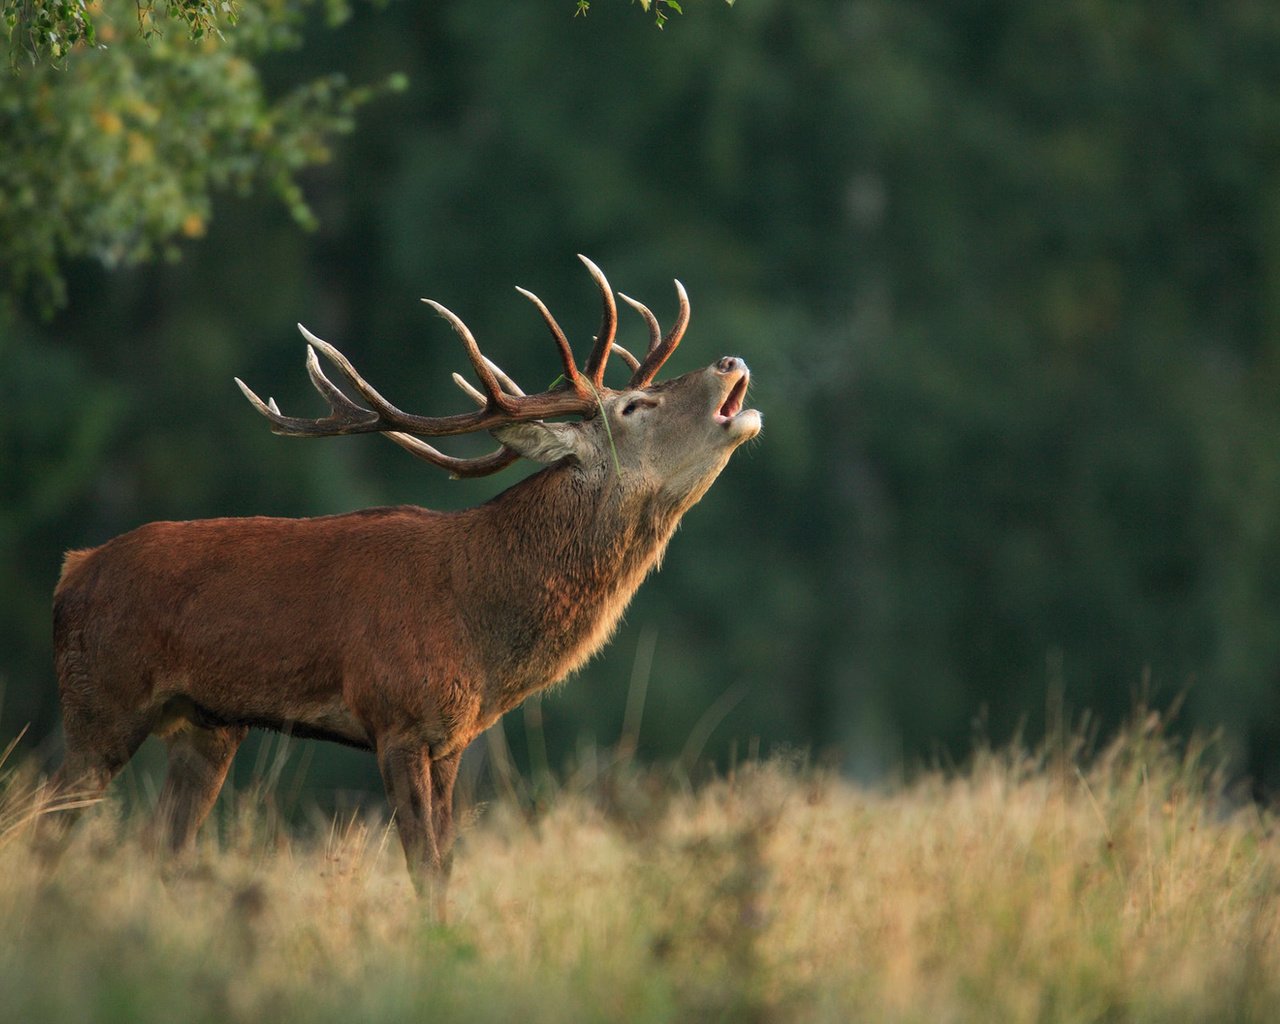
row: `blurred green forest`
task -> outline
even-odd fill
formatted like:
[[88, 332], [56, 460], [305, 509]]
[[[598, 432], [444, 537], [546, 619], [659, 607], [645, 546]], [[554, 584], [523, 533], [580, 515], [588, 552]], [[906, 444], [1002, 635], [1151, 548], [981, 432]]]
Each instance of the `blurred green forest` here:
[[[997, 740], [1045, 728], [1046, 704], [1117, 721], [1143, 692], [1166, 704], [1185, 694], [1182, 725], [1222, 730], [1239, 769], [1265, 789], [1280, 786], [1280, 8], [1269, 0], [1209, 4], [1070, 0], [825, 0], [687, 4], [661, 31], [629, 4], [594, 2], [586, 18], [544, 0], [396, 1], [339, 18], [295, 18], [288, 47], [262, 47], [207, 75], [185, 61], [176, 29], [153, 44], [169, 78], [120, 73], [77, 103], [59, 100], [79, 61], [106, 60], [123, 47], [70, 55], [67, 70], [21, 69], [0, 87], [0, 177], [28, 174], [27, 207], [0, 206], [0, 276], [12, 296], [0, 327], [0, 737], [31, 723], [26, 744], [47, 757], [57, 748], [48, 604], [64, 549], [96, 544], [148, 520], [235, 514], [313, 515], [401, 501], [448, 508], [478, 503], [517, 477], [457, 483], [374, 437], [305, 442], [273, 437], [231, 383], [236, 374], [292, 412], [313, 408], [296, 320], [339, 345], [396, 403], [426, 413], [464, 409], [448, 375], [465, 365], [454, 336], [417, 301], [436, 297], [465, 318], [488, 353], [523, 382], [549, 380], [558, 364], [542, 325], [513, 285], [537, 291], [584, 351], [598, 319], [597, 296], [572, 254], [583, 251], [669, 323], [676, 276], [692, 295], [693, 321], [670, 374], [734, 353], [748, 360], [766, 428], [691, 513], [608, 651], [534, 710], [553, 763], [618, 737], [634, 675], [648, 682], [639, 751], [651, 759], [789, 744], [812, 749], [871, 779], [916, 756], [963, 755], [976, 729]], [[99, 140], [121, 126], [101, 113], [113, 90], [133, 89], [172, 144], [151, 154], [155, 188], [125, 168], [94, 187], [139, 191], [114, 218], [146, 214], [168, 167], [184, 172], [132, 249], [67, 242], [65, 219], [102, 213], [80, 190], [100, 166], [23, 168], [4, 136], [53, 140]], [[257, 154], [214, 166], [182, 132], [193, 117]], [[239, 125], [220, 86], [249, 67], [261, 92]], [[338, 753], [315, 751], [317, 779], [375, 771]], [[187, 51], [234, 50], [240, 25]], [[522, 758], [524, 731], [518, 711], [505, 727]], [[635, 319], [623, 321], [623, 343], [645, 337]]]

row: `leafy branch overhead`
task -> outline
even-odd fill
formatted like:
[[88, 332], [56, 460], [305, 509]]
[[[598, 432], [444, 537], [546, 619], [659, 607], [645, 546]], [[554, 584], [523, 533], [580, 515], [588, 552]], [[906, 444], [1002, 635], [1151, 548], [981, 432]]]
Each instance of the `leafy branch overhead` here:
[[176, 254], [179, 242], [205, 233], [213, 190], [228, 187], [244, 191], [263, 184], [276, 192], [303, 226], [313, 219], [295, 179], [297, 172], [328, 159], [332, 137], [351, 130], [355, 110], [378, 93], [403, 84], [396, 79], [374, 87], [351, 87], [341, 75], [325, 75], [269, 98], [253, 59], [262, 53], [295, 43], [308, 12], [300, 5], [247, 8], [234, 32], [194, 40], [186, 33], [138, 33], [138, 13], [131, 0], [104, 0], [94, 11], [100, 46], [81, 50], [61, 68], [45, 62], [12, 75], [0, 96], [0, 136], [7, 140], [0, 164], [0, 236], [6, 240], [0, 280], [0, 298], [27, 295], [46, 313], [64, 302], [61, 267], [66, 259], [89, 256], [108, 266], [122, 266]]
[[[637, 2], [644, 11], [653, 13], [656, 27], [660, 29], [664, 28], [670, 13], [684, 14], [681, 4], [675, 0], [632, 0], [632, 4]], [[588, 15], [593, 0], [576, 0], [575, 17]], [[725, 0], [731, 7], [735, 0]]]
[[[256, 63], [266, 52], [299, 46], [303, 30], [320, 20], [334, 26], [350, 16], [348, 0], [288, 0], [278, 3], [232, 0], [0, 0], [9, 41], [10, 73], [0, 97], [0, 238], [5, 239], [0, 268], [0, 307], [22, 296], [47, 315], [66, 302], [62, 268], [68, 259], [91, 257], [110, 267], [176, 256], [181, 242], [204, 234], [214, 190], [228, 187], [244, 192], [264, 184], [277, 193], [304, 227], [313, 220], [294, 177], [299, 171], [327, 160], [333, 137], [353, 129], [355, 110], [378, 93], [404, 87], [403, 75], [373, 86], [352, 87], [341, 75], [323, 75], [278, 97], [268, 97]], [[637, 0], [663, 26], [669, 11], [682, 11], [676, 0]]]
[[[0, 11], [9, 40], [10, 60], [15, 69], [23, 58], [32, 65], [47, 62], [61, 64], [77, 46], [98, 47], [104, 40], [96, 26], [103, 7], [100, 0], [0, 0]], [[185, 26], [185, 34], [191, 41], [219, 35], [222, 28], [236, 25], [240, 14], [240, 4], [235, 0], [136, 0], [139, 34], [146, 40], [162, 33], [162, 24], [173, 23]], [[645, 11], [653, 13], [657, 27], [663, 29], [671, 12], [683, 14], [681, 4], [675, 0], [631, 0]], [[591, 7], [591, 0], [576, 0], [575, 14], [585, 15]], [[333, 1], [345, 10], [345, 0]]]
[[[33, 65], [48, 61], [60, 65], [76, 46], [96, 47], [105, 42], [97, 30], [96, 20], [103, 12], [102, 4], [96, 0], [0, 0], [10, 48], [10, 61], [16, 68], [22, 57]], [[184, 24], [187, 37], [194, 41], [219, 33], [219, 24], [235, 25], [239, 12], [236, 0], [158, 0], [136, 0], [138, 33], [147, 40], [162, 31], [156, 26], [168, 21]]]

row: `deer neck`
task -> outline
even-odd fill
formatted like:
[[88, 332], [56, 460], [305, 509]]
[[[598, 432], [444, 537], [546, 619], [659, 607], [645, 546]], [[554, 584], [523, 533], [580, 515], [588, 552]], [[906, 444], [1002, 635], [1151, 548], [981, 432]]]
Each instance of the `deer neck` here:
[[471, 558], [498, 571], [471, 574], [458, 582], [469, 589], [467, 625], [477, 649], [484, 652], [484, 671], [493, 690], [493, 710], [506, 711], [530, 693], [559, 681], [586, 661], [608, 639], [641, 581], [659, 562], [679, 518], [679, 510], [662, 503], [657, 495], [626, 489], [614, 472], [591, 477], [575, 466], [562, 464], [534, 475], [474, 511], [466, 533]]

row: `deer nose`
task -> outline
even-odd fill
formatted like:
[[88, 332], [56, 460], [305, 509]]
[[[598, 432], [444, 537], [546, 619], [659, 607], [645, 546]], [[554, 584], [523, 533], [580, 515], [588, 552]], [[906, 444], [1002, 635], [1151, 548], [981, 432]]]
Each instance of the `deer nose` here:
[[720, 359], [715, 365], [719, 371], [726, 374], [745, 369], [745, 363], [741, 358], [734, 356], [727, 356]]

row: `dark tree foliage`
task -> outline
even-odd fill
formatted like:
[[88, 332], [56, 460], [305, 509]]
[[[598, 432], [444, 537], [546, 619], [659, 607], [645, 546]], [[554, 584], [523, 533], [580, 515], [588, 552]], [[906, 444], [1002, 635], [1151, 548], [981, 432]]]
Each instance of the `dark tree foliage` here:
[[[887, 2], [707, 5], [673, 32], [637, 32], [626, 5], [593, 4], [588, 18], [549, 18], [542, 2], [491, 2], [363, 11], [337, 34], [307, 31], [307, 46], [260, 62], [263, 96], [279, 97], [322, 72], [365, 83], [408, 71], [409, 90], [364, 108], [354, 137], [298, 181], [320, 227], [308, 236], [266, 200], [216, 200], [198, 210], [205, 236], [178, 264], [107, 273], [87, 261], [67, 265], [69, 306], [49, 325], [18, 315], [2, 326], [4, 491], [0, 544], [6, 730], [55, 728], [46, 608], [62, 548], [99, 542], [148, 518], [257, 513], [310, 514], [401, 500], [441, 507], [484, 500], [489, 483], [449, 483], [375, 438], [306, 443], [271, 438], [229, 382], [238, 373], [297, 409], [309, 402], [296, 319], [345, 347], [398, 404], [436, 413], [461, 409], [447, 374], [463, 365], [453, 338], [416, 301], [423, 293], [449, 303], [513, 375], [536, 382], [554, 371], [540, 323], [510, 286], [537, 290], [583, 346], [598, 312], [571, 254], [585, 251], [625, 290], [671, 316], [670, 277], [688, 285], [695, 314], [675, 371], [733, 352], [751, 363], [766, 430], [695, 509], [607, 655], [541, 707], [541, 729], [555, 763], [582, 737], [614, 741], [634, 674], [649, 681], [639, 747], [652, 756], [745, 753], [753, 737], [835, 751], [851, 769], [876, 774], [905, 756], [963, 750], [977, 724], [996, 738], [1042, 726], [1047, 695], [1114, 721], [1146, 687], [1163, 703], [1186, 691], [1185, 725], [1218, 727], [1255, 778], [1280, 782], [1280, 392], [1280, 196], [1280, 19], [1263, 0], [1208, 8], [1150, 3]], [[518, 749], [524, 733], [518, 714], [506, 727]]]

